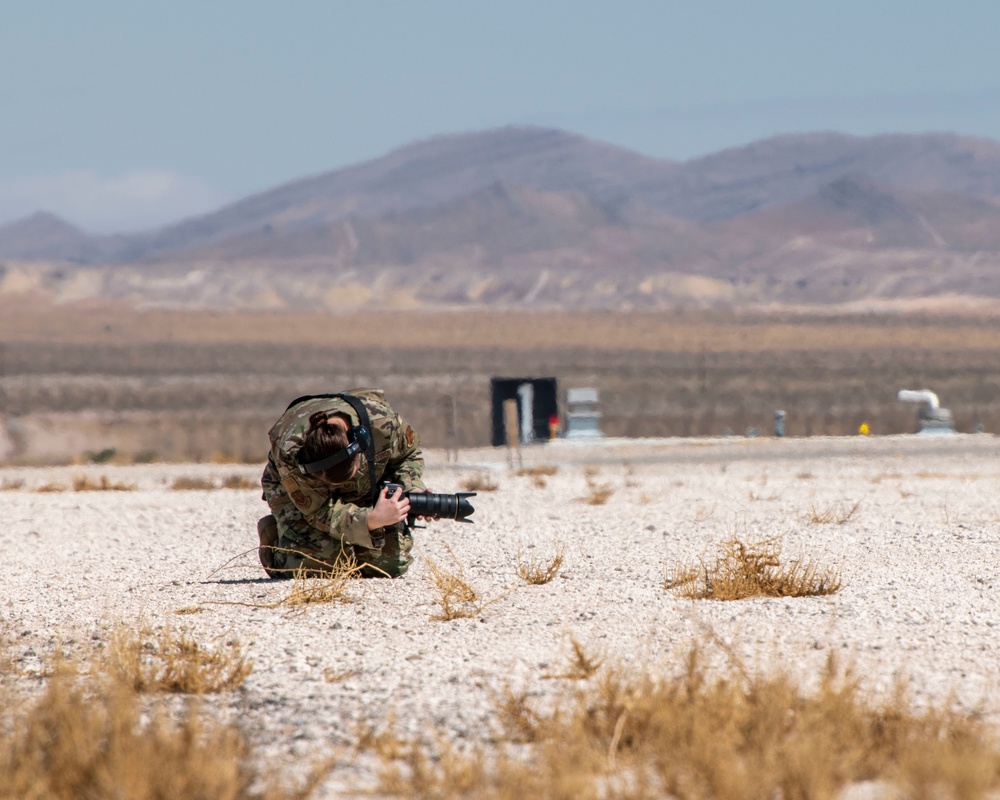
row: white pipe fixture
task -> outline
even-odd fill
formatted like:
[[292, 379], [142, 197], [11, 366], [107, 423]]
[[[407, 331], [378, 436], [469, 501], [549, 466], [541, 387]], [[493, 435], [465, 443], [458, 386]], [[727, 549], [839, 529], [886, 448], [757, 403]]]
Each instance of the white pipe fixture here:
[[904, 390], [898, 392], [898, 401], [926, 403], [930, 409], [939, 409], [939, 401], [938, 397], [934, 392], [927, 390]]

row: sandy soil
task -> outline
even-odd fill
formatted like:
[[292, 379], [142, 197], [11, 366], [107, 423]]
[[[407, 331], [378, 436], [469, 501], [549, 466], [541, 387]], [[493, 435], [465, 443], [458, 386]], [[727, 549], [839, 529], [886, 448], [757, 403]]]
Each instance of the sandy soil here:
[[[361, 720], [382, 727], [391, 716], [404, 734], [439, 726], [454, 740], [480, 740], [488, 734], [493, 694], [505, 685], [529, 689], [540, 702], [561, 690], [561, 682], [542, 677], [566, 667], [571, 638], [593, 653], [642, 669], [674, 670], [690, 642], [712, 635], [753, 666], [783, 665], [809, 679], [832, 651], [854, 662], [870, 690], [883, 693], [903, 674], [917, 704], [941, 702], [952, 695], [962, 707], [981, 710], [1000, 726], [1000, 467], [998, 438], [981, 436], [758, 440], [561, 441], [523, 450], [524, 463], [559, 467], [542, 485], [510, 468], [504, 450], [461, 451], [457, 464], [447, 464], [444, 452], [427, 453], [429, 484], [437, 491], [457, 491], [472, 477], [487, 475], [499, 488], [476, 497], [475, 526], [442, 521], [416, 533], [418, 561], [404, 579], [357, 582], [353, 603], [293, 609], [259, 607], [287, 596], [289, 583], [268, 580], [256, 564], [255, 520], [267, 510], [255, 490], [174, 491], [177, 476], [222, 479], [235, 474], [256, 478], [259, 467], [217, 465], [170, 465], [0, 469], [0, 540], [9, 563], [0, 587], [5, 645], [27, 681], [55, 646], [103, 641], [115, 623], [171, 625], [210, 647], [238, 639], [255, 665], [242, 689], [212, 699], [220, 714], [240, 716], [255, 743], [276, 759], [314, 757], [334, 743], [351, 743]], [[742, 538], [782, 535], [785, 553], [843, 571], [844, 588], [832, 597], [718, 602], [681, 599], [662, 588], [668, 570], [712, 552], [734, 534]], [[462, 564], [466, 579], [487, 598], [501, 598], [473, 618], [440, 622], [428, 558], [450, 569]], [[554, 582], [527, 586], [516, 575], [518, 555], [545, 560], [565, 546], [565, 566]], [[37, 492], [39, 487], [84, 475], [137, 485], [135, 491]], [[858, 507], [844, 524], [812, 522], [815, 513], [845, 511]], [[612, 492], [603, 506], [582, 500], [602, 484]]]

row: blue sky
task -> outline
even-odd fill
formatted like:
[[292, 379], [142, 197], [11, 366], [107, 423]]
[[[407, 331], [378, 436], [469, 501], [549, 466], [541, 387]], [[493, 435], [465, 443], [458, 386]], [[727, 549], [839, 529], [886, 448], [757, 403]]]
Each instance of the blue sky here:
[[0, 223], [47, 209], [92, 232], [128, 231], [165, 224], [288, 181], [376, 157], [418, 138], [516, 124], [553, 126], [664, 158], [685, 159], [779, 133], [832, 130], [862, 135], [890, 132], [948, 131], [1000, 139], [1000, 4], [989, 0], [821, 2], [783, 0], [675, 2], [556, 0], [477, 2], [473, 0], [318, 1], [176, 0], [169, 2], [36, 0], [7, 4], [0, 17]]

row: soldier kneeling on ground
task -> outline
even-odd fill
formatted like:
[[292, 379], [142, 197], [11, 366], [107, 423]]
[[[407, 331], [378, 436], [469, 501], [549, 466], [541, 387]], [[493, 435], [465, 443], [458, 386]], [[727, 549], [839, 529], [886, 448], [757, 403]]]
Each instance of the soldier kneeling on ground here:
[[406, 522], [410, 502], [404, 493], [377, 489], [383, 481], [402, 485], [405, 491], [427, 492], [422, 480], [424, 464], [417, 434], [388, 404], [381, 389], [356, 389], [346, 393], [300, 397], [293, 401], [269, 432], [271, 448], [262, 479], [263, 497], [272, 512], [258, 521], [259, 559], [271, 578], [327, 575], [344, 562], [358, 564], [364, 577], [396, 577], [403, 574], [412, 562], [412, 536]]

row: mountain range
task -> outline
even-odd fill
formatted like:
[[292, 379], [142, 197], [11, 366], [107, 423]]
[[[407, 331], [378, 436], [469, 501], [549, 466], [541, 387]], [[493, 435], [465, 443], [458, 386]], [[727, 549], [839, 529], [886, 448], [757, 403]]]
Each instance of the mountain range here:
[[107, 299], [147, 305], [225, 308], [375, 308], [485, 305], [584, 308], [633, 308], [675, 306], [820, 305], [994, 301], [1000, 299], [1000, 143], [945, 134], [856, 137], [831, 133], [780, 136], [683, 162], [656, 159], [559, 130], [515, 127], [418, 141], [375, 160], [283, 185], [197, 218], [141, 234], [96, 237], [44, 212], [0, 227], [0, 298], [36, 293], [56, 301]]

